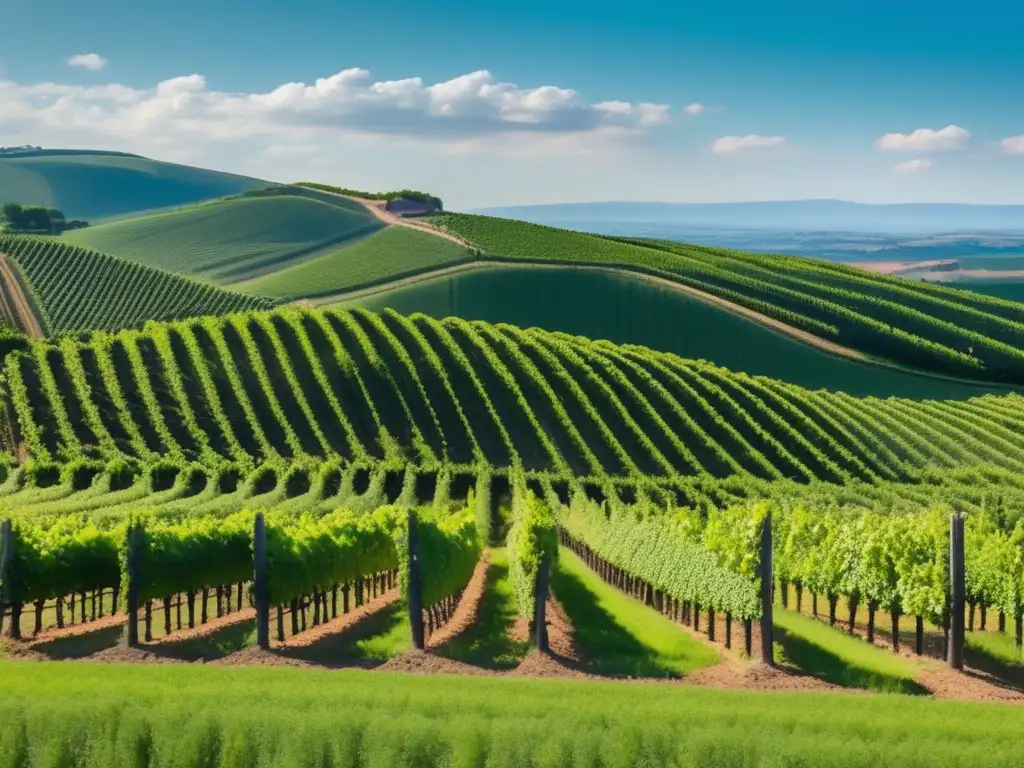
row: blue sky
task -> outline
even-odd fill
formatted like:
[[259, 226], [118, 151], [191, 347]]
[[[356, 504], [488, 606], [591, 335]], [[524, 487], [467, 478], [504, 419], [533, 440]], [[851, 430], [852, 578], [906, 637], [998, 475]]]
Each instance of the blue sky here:
[[[164, 4], [97, 0], [88, 4], [35, 0], [31, 13], [5, 18], [0, 62], [0, 142], [114, 148], [286, 181], [304, 178], [362, 187], [422, 186], [441, 194], [451, 207], [612, 199], [700, 201], [835, 197], [872, 202], [919, 200], [1024, 202], [1024, 45], [1019, 41], [1024, 9], [1020, 2], [832, 2], [728, 0], [700, 4], [656, 2], [388, 3], [179, 2]], [[367, 72], [314, 87], [316, 81], [357, 67]], [[492, 74], [433, 87], [482, 70]], [[39, 34], [39, 19], [49, 19], [46, 34]]]

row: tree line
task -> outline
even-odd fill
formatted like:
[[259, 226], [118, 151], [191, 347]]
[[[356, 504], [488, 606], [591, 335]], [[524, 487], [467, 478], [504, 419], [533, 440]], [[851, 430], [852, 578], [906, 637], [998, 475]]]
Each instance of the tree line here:
[[0, 209], [0, 233], [15, 233], [50, 234], [55, 235], [71, 230], [84, 228], [89, 226], [89, 222], [82, 220], [68, 220], [63, 212], [55, 208], [36, 205], [24, 205], [13, 202], [6, 202]]

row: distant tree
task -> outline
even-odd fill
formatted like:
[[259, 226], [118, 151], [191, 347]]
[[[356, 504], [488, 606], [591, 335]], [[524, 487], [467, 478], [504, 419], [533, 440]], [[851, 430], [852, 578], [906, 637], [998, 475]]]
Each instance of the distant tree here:
[[88, 226], [88, 222], [76, 220], [68, 222], [62, 212], [55, 208], [33, 205], [24, 205], [13, 202], [6, 202], [0, 208], [0, 223], [5, 231], [16, 232], [48, 233], [55, 235], [69, 229], [76, 229]]

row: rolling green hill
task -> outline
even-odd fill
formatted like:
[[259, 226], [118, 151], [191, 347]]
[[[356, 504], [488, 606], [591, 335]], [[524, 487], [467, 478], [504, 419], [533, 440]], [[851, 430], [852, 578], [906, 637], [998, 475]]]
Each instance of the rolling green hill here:
[[351, 244], [304, 262], [234, 286], [254, 293], [290, 299], [320, 297], [425, 272], [472, 259], [467, 249], [449, 241], [422, 231], [400, 226], [390, 226]]
[[18, 266], [29, 285], [37, 311], [43, 315], [43, 323], [50, 333], [138, 327], [151, 320], [166, 320], [270, 307], [274, 302], [265, 298], [225, 290], [186, 277], [74, 246], [50, 237], [0, 236], [0, 253], [6, 253]]
[[160, 456], [208, 464], [309, 459], [511, 468], [596, 477], [663, 478], [746, 476], [835, 481], [905, 479], [924, 469], [997, 465], [1016, 472], [1024, 468], [1024, 409], [1018, 396], [952, 401], [879, 400], [809, 390], [646, 349], [509, 326], [383, 313], [293, 309], [148, 326], [146, 330], [94, 335], [86, 346], [33, 343], [31, 354], [8, 356], [6, 371], [20, 433], [31, 456], [44, 462], [85, 457], [154, 459]]
[[[657, 281], [636, 272], [598, 268], [477, 261], [463, 269], [437, 275], [426, 274], [404, 285], [384, 283], [374, 289], [353, 294], [333, 306], [364, 308], [375, 312], [389, 308], [406, 315], [421, 312], [439, 319], [451, 316], [526, 327], [536, 327], [622, 343], [643, 345], [684, 357], [712, 361], [734, 371], [771, 377], [812, 389], [827, 389], [857, 396], [896, 396], [917, 399], [965, 398], [1008, 389], [1004, 386], [965, 382], [868, 363], [834, 354], [685, 292], [675, 282]], [[268, 286], [257, 283], [252, 289], [271, 294]]]
[[660, 277], [761, 314], [792, 327], [865, 354], [928, 371], [983, 380], [1024, 383], [1024, 305], [979, 294], [868, 273], [855, 268], [812, 259], [748, 253], [665, 242], [615, 239], [496, 218], [461, 214], [446, 214], [430, 218], [432, 222], [481, 249], [488, 258], [614, 267]]
[[0, 200], [55, 207], [63, 211], [68, 217], [92, 221], [157, 209], [190, 204], [237, 194], [268, 186], [267, 182], [242, 176], [159, 161], [131, 155], [93, 151], [44, 150], [26, 155], [0, 156]]
[[381, 223], [360, 205], [338, 197], [321, 200], [302, 194], [274, 194], [267, 192], [207, 203], [188, 208], [134, 218], [71, 232], [64, 236], [66, 241], [148, 265], [181, 273], [201, 276], [220, 282], [233, 282], [286, 264], [352, 238], [368, 234], [381, 227]]

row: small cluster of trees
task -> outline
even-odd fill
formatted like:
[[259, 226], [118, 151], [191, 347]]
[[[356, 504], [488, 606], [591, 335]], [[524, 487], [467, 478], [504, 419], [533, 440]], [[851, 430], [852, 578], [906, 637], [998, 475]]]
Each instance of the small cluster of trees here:
[[0, 232], [19, 233], [48, 234], [56, 235], [65, 231], [87, 227], [89, 222], [79, 220], [67, 220], [64, 214], [58, 209], [35, 205], [24, 205], [12, 202], [6, 202], [0, 209]]
[[295, 186], [305, 187], [321, 191], [369, 200], [389, 201], [403, 199], [430, 205], [437, 211], [443, 210], [443, 203], [440, 198], [423, 191], [406, 189], [382, 192], [371, 192], [311, 182], [297, 182]]

